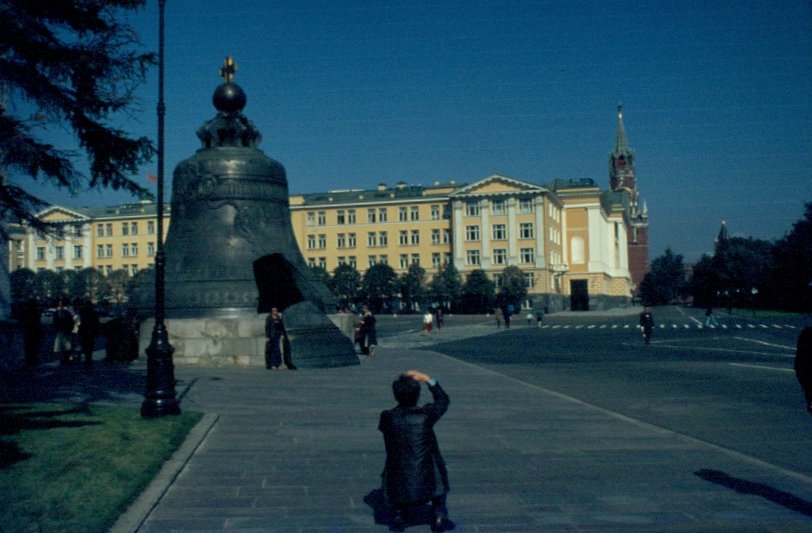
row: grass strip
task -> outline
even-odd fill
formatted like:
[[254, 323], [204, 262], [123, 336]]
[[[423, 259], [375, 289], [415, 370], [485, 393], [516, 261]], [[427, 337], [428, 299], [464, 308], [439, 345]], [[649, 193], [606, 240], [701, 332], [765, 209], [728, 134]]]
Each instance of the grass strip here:
[[161, 466], [182, 443], [190, 430], [203, 417], [202, 413], [184, 412], [180, 415], [147, 420], [142, 418], [137, 408], [62, 403], [0, 404], [0, 492], [4, 500], [0, 510], [0, 531], [30, 532], [107, 531], [157, 474]]

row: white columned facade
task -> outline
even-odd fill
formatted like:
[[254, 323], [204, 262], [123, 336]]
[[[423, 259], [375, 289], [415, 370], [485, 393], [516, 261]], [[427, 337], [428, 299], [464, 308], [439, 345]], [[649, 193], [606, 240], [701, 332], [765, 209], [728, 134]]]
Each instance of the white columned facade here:
[[535, 268], [544, 268], [546, 263], [545, 258], [545, 246], [544, 246], [546, 235], [545, 233], [546, 229], [544, 225], [544, 204], [542, 196], [537, 196], [534, 200], [534, 207], [536, 234], [535, 237], [536, 244], [535, 259]]
[[453, 211], [453, 241], [452, 245], [454, 250], [454, 263], [456, 268], [461, 271], [464, 268], [465, 264], [463, 253], [463, 229], [462, 212], [463, 202], [458, 200], [454, 200], [452, 205]]
[[518, 263], [518, 255], [517, 236], [518, 230], [516, 226], [516, 208], [517, 198], [508, 198], [506, 201], [507, 206], [508, 220], [507, 228], [508, 232], [508, 256], [507, 261], [509, 265]]
[[481, 263], [481, 267], [486, 270], [491, 268], [492, 264], [492, 257], [490, 245], [491, 239], [490, 233], [489, 214], [490, 205], [489, 201], [484, 199], [479, 201], [482, 251]]

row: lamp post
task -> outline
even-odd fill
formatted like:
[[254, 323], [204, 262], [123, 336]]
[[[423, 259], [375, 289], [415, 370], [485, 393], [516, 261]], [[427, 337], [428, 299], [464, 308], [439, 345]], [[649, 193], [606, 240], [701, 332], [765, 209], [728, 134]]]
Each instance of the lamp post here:
[[180, 409], [176, 398], [174, 372], [172, 357], [174, 349], [169, 343], [167, 330], [164, 323], [165, 305], [165, 256], [163, 244], [164, 154], [164, 119], [165, 115], [164, 92], [164, 22], [165, 0], [159, 0], [159, 54], [158, 58], [159, 76], [159, 89], [157, 109], [158, 127], [157, 168], [157, 245], [155, 261], [155, 309], [154, 326], [150, 344], [146, 349], [147, 359], [147, 379], [145, 397], [141, 407], [141, 416], [145, 418], [154, 418], [163, 416], [180, 414]]

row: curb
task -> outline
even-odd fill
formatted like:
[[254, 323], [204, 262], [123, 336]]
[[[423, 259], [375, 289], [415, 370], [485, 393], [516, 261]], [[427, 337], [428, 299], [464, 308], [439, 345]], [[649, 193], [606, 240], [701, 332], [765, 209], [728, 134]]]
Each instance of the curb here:
[[140, 495], [116, 521], [109, 531], [113, 533], [133, 533], [139, 529], [171, 485], [205, 439], [219, 418], [219, 413], [206, 414], [190, 431], [184, 442], [162, 466], [159, 472], [146, 488]]

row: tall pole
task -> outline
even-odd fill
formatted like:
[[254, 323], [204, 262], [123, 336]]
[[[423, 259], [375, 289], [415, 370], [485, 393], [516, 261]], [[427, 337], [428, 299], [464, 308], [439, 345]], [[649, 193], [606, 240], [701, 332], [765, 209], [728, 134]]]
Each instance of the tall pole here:
[[155, 262], [155, 320], [150, 344], [147, 348], [147, 380], [145, 396], [141, 409], [141, 417], [152, 418], [180, 414], [179, 404], [176, 399], [174, 371], [172, 356], [174, 349], [169, 343], [167, 330], [165, 326], [165, 255], [163, 246], [164, 150], [164, 119], [165, 115], [164, 92], [164, 22], [165, 0], [159, 0], [159, 88], [157, 109], [158, 127], [158, 135], [157, 158], [158, 162], [157, 177], [157, 246]]

